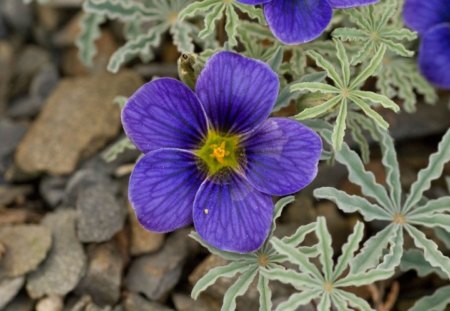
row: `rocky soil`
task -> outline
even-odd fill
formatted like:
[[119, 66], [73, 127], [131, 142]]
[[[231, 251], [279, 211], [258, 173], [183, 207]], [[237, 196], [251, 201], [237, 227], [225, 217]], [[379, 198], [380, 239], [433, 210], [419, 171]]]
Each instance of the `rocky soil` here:
[[[80, 18], [80, 0], [54, 1], [49, 6], [24, 5], [20, 0], [0, 0], [0, 310], [11, 311], [145, 311], [158, 310], [199, 311], [220, 310], [221, 299], [230, 282], [222, 278], [195, 302], [190, 297], [190, 291], [197, 280], [213, 267], [223, 264], [223, 260], [207, 253], [202, 247], [188, 237], [191, 228], [165, 235], [148, 232], [140, 227], [127, 200], [127, 186], [129, 174], [140, 153], [133, 151], [124, 152], [113, 162], [105, 162], [102, 153], [123, 135], [120, 123], [120, 107], [113, 102], [116, 96], [128, 96], [153, 75], [175, 74], [176, 52], [169, 42], [164, 43], [158, 52], [158, 61], [149, 65], [134, 64], [114, 75], [107, 73], [105, 69], [108, 58], [123, 40], [115, 24], [106, 24], [98, 43], [98, 53], [93, 68], [85, 68], [78, 59], [74, 41], [79, 30], [76, 25]], [[420, 104], [416, 114], [388, 115], [393, 135], [397, 139], [405, 188], [413, 182], [417, 171], [424, 166], [441, 135], [450, 125], [450, 114], [447, 94], [441, 94], [442, 99], [436, 107]], [[338, 251], [350, 231], [357, 216], [343, 216], [332, 203], [313, 201], [311, 190], [319, 186], [334, 186], [356, 194], [359, 190], [347, 181], [345, 170], [339, 166], [329, 167], [323, 165], [315, 182], [297, 196], [297, 201], [286, 209], [279, 227], [279, 232], [289, 232], [321, 215], [326, 217]], [[440, 282], [438, 278], [418, 279], [413, 272], [399, 279], [403, 294], [398, 299], [396, 307], [401, 311]], [[254, 285], [249, 293], [238, 299], [238, 310], [258, 310], [258, 297]], [[381, 180], [384, 173], [376, 152], [368, 165]], [[293, 289], [277, 285], [273, 299], [278, 302], [288, 296]], [[436, 196], [447, 191], [444, 181], [438, 181], [431, 191]], [[369, 300], [372, 294], [366, 287], [354, 291]], [[450, 166], [446, 166], [445, 174], [450, 175]], [[301, 310], [313, 310], [310, 305]], [[372, 233], [379, 229], [373, 226]]]

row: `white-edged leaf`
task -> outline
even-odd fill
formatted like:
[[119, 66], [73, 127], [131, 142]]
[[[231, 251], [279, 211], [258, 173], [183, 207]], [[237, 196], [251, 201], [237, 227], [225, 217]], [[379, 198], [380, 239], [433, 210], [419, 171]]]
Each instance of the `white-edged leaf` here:
[[358, 250], [359, 246], [364, 234], [364, 224], [358, 221], [354, 228], [353, 232], [348, 238], [346, 243], [342, 247], [342, 253], [339, 257], [333, 273], [333, 283], [337, 280], [345, 270], [349, 264], [354, 255], [354, 253]]
[[271, 280], [276, 280], [280, 282], [285, 284], [289, 284], [299, 290], [305, 290], [314, 288], [318, 288], [318, 289], [322, 288], [322, 283], [316, 279], [305, 273], [301, 274], [293, 270], [287, 269], [280, 267], [269, 269], [263, 269], [260, 273], [265, 277]]
[[271, 242], [275, 250], [279, 253], [286, 256], [288, 260], [292, 263], [297, 265], [301, 271], [309, 274], [315, 278], [319, 280], [323, 280], [323, 277], [315, 265], [310, 262], [308, 257], [295, 248], [288, 244], [277, 238], [272, 238]]
[[388, 245], [393, 243], [394, 234], [397, 226], [393, 224], [390, 224], [375, 235], [370, 238], [364, 243], [363, 247], [359, 253], [351, 260], [350, 266], [350, 270], [352, 274], [362, 273], [378, 265], [383, 255], [383, 251], [388, 247]]
[[[408, 223], [414, 224], [417, 225], [421, 225], [430, 228], [441, 228], [450, 233], [450, 215], [438, 214], [432, 214], [434, 215], [426, 214], [420, 214], [416, 215], [408, 216]], [[448, 206], [447, 209], [450, 210], [450, 206]]]
[[273, 233], [275, 231], [276, 227], [276, 220], [281, 216], [282, 212], [286, 206], [295, 201], [295, 197], [293, 196], [288, 196], [281, 198], [276, 202], [274, 210], [274, 214], [272, 222], [272, 228], [271, 233]]
[[332, 63], [328, 61], [321, 55], [315, 51], [310, 50], [306, 53], [316, 62], [317, 66], [318, 66], [326, 71], [329, 78], [333, 80], [337, 87], [341, 88], [345, 87], [341, 78], [337, 72], [336, 69]]
[[320, 311], [330, 311], [331, 309], [331, 301], [330, 294], [326, 292], [322, 295], [322, 296], [320, 301], [317, 307], [317, 310]]
[[344, 144], [341, 150], [335, 154], [336, 159], [339, 163], [344, 164], [347, 168], [349, 172], [349, 180], [354, 183], [360, 186], [363, 194], [376, 200], [380, 205], [386, 209], [393, 210], [390, 200], [385, 188], [376, 182], [375, 177], [373, 173], [365, 170], [364, 166], [361, 160], [355, 151], [351, 150], [348, 145]]
[[410, 225], [405, 225], [405, 228], [409, 234], [413, 239], [415, 244], [418, 248], [423, 250], [425, 260], [430, 263], [434, 267], [441, 269], [450, 279], [450, 258], [442, 254], [438, 249], [437, 244], [433, 241], [427, 238], [424, 233], [423, 233], [414, 227]]
[[306, 305], [310, 303], [313, 299], [318, 298], [321, 294], [322, 290], [319, 290], [316, 289], [312, 290], [306, 290], [299, 293], [292, 294], [289, 298], [289, 299], [279, 304], [277, 308], [276, 307], [276, 311], [296, 310], [299, 308], [298, 307]]
[[361, 214], [366, 221], [381, 220], [391, 220], [392, 216], [386, 210], [375, 204], [370, 203], [369, 201], [362, 197], [354, 195], [350, 195], [343, 191], [334, 188], [328, 187], [323, 187], [321, 188], [315, 189], [313, 193], [316, 198], [321, 199], [326, 199], [331, 201], [335, 203], [339, 209], [346, 213], [352, 213], [357, 212]]
[[386, 181], [390, 190], [390, 196], [396, 210], [400, 210], [401, 204], [401, 200], [402, 188], [400, 180], [400, 176], [399, 165], [396, 151], [394, 142], [392, 138], [387, 131], [379, 129], [380, 139], [380, 145], [382, 152], [382, 163], [386, 170]]
[[319, 241], [318, 243], [319, 257], [320, 262], [322, 266], [322, 271], [324, 272], [325, 280], [327, 281], [331, 281], [333, 276], [333, 256], [332, 239], [327, 227], [325, 217], [319, 217], [316, 223], [316, 227], [315, 231]]
[[196, 300], [199, 294], [215, 283], [220, 277], [230, 278], [234, 276], [239, 273], [243, 273], [252, 268], [247, 263], [243, 262], [232, 262], [224, 266], [215, 267], [207, 272], [203, 277], [198, 280], [192, 290], [191, 295], [192, 298]]
[[449, 250], [450, 248], [450, 233], [440, 228], [437, 228], [434, 230], [436, 235], [445, 245]]
[[341, 290], [335, 290], [336, 294], [340, 296], [346, 301], [347, 301], [348, 305], [353, 307], [361, 311], [373, 311], [373, 310], [366, 300], [363, 299], [359, 297], [352, 293]]
[[340, 91], [339, 89], [331, 85], [325, 83], [317, 82], [296, 82], [298, 83], [293, 83], [290, 89], [292, 92], [297, 91], [308, 91], [312, 92], [329, 93], [339, 93]]
[[446, 306], [450, 305], [450, 285], [442, 287], [437, 290], [430, 296], [426, 296], [418, 300], [408, 311], [440, 311], [445, 310]]
[[395, 102], [391, 100], [387, 97], [373, 92], [367, 91], [366, 91], [355, 90], [350, 93], [353, 95], [369, 101], [376, 104], [379, 104], [385, 108], [393, 110], [395, 112], [399, 112], [400, 108]]
[[239, 17], [234, 8], [232, 5], [227, 5], [225, 12], [226, 18], [225, 30], [227, 34], [230, 47], [234, 47], [238, 44], [237, 37], [237, 33], [239, 21]]
[[350, 85], [350, 89], [354, 90], [355, 89], [357, 88], [362, 84], [371, 76], [375, 74], [381, 64], [386, 51], [386, 47], [385, 46], [381, 46], [377, 51], [375, 55], [371, 60], [369, 64], [364, 68], [358, 76], [354, 78]]
[[395, 237], [393, 241], [390, 246], [389, 252], [383, 257], [381, 264], [376, 269], [389, 270], [393, 270], [400, 265], [401, 259], [403, 255], [404, 245], [404, 235], [403, 230], [401, 226], [397, 226], [397, 230], [395, 233]]
[[97, 52], [96, 45], [96, 40], [101, 36], [100, 30], [100, 26], [105, 20], [104, 15], [92, 14], [87, 14], [82, 17], [80, 24], [81, 30], [78, 37], [75, 42], [79, 52], [78, 53], [81, 60], [86, 66], [91, 67], [93, 64], [93, 59]]
[[333, 305], [340, 311], [351, 311], [353, 310], [349, 308], [348, 305], [347, 301], [343, 298], [335, 291], [334, 290], [331, 294], [331, 297]]
[[247, 270], [249, 271], [244, 272], [233, 285], [229, 287], [224, 296], [223, 303], [221, 309], [223, 311], [234, 311], [236, 308], [236, 298], [244, 294], [248, 289], [258, 272], [258, 268], [251, 268]]
[[378, 268], [366, 272], [348, 275], [342, 279], [336, 281], [335, 286], [341, 287], [356, 286], [356, 287], [364, 285], [372, 284], [377, 281], [389, 279], [394, 273], [394, 270], [383, 270]]
[[419, 202], [422, 197], [424, 192], [430, 188], [432, 181], [440, 177], [445, 163], [450, 160], [450, 128], [445, 134], [442, 139], [438, 146], [438, 150], [430, 156], [428, 166], [419, 172], [417, 180], [412, 184], [411, 188], [410, 193], [404, 205], [404, 212], [405, 212], [412, 208]]
[[335, 124], [332, 135], [332, 142], [333, 148], [335, 151], [339, 151], [341, 149], [344, 139], [345, 132], [346, 128], [347, 110], [347, 100], [344, 98], [341, 103], [339, 110], [338, 115], [336, 119]]
[[446, 196], [444, 197], [440, 197], [440, 198], [427, 201], [423, 206], [420, 206], [413, 209], [408, 213], [408, 216], [411, 217], [415, 216], [420, 217], [420, 215], [430, 215], [436, 213], [442, 213], [449, 210], [450, 206], [450, 196]]
[[315, 229], [316, 224], [314, 223], [309, 223], [311, 224], [304, 225], [298, 228], [295, 233], [290, 236], [284, 237], [282, 239], [283, 242], [292, 246], [295, 247], [297, 246], [305, 240], [306, 235], [314, 231]]
[[311, 108], [307, 108], [305, 109], [300, 113], [295, 116], [295, 119], [300, 120], [309, 119], [317, 117], [326, 113], [328, 113], [342, 100], [342, 96], [336, 96], [332, 98], [323, 103]]
[[446, 275], [441, 269], [433, 267], [425, 260], [423, 252], [418, 249], [410, 249], [405, 251], [402, 257], [400, 265], [400, 270], [402, 271], [415, 270], [419, 277], [424, 277], [433, 273], [437, 274], [437, 275], [443, 279], [445, 279], [448, 277]]
[[257, 289], [259, 293], [259, 310], [262, 311], [272, 310], [272, 304], [271, 297], [272, 299], [272, 294], [271, 290], [269, 286], [269, 279], [265, 277], [260, 273], [258, 277], [258, 280]]
[[350, 66], [348, 57], [344, 46], [341, 41], [337, 40], [333, 40], [335, 43], [337, 51], [337, 57], [341, 65], [341, 69], [343, 78], [344, 85], [346, 86], [349, 84], [350, 78]]
[[389, 125], [383, 118], [380, 114], [370, 107], [369, 104], [360, 98], [352, 94], [352, 95], [349, 96], [349, 99], [353, 101], [353, 103], [357, 105], [364, 113], [366, 115], [370, 118], [379, 126], [384, 129], [388, 129]]

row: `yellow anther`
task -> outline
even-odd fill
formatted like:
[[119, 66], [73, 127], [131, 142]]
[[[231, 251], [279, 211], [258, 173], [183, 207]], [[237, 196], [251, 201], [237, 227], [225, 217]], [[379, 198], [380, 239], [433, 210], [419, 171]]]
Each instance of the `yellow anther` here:
[[224, 162], [224, 157], [228, 156], [230, 152], [225, 149], [225, 141], [218, 146], [215, 144], [211, 145], [214, 149], [211, 155], [214, 158], [220, 163], [223, 164]]

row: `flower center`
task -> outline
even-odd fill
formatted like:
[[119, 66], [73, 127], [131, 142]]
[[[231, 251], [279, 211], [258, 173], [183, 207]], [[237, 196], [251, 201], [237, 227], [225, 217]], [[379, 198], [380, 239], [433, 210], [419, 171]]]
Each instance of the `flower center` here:
[[213, 175], [215, 174], [224, 168], [239, 168], [239, 163], [238, 161], [240, 148], [239, 147], [239, 138], [235, 135], [223, 135], [211, 130], [205, 139], [201, 148], [195, 151], [196, 155], [203, 160], [208, 170], [209, 175]]

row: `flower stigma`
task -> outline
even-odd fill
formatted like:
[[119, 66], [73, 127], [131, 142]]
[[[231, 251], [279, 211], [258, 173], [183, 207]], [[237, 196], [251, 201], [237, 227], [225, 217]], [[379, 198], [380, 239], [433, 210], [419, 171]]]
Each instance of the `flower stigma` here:
[[235, 135], [223, 135], [213, 131], [209, 131], [207, 136], [204, 140], [201, 148], [195, 151], [196, 154], [206, 165], [208, 173], [211, 176], [226, 168], [233, 168], [235, 169], [239, 167], [239, 154], [240, 150], [239, 145], [239, 138]]

